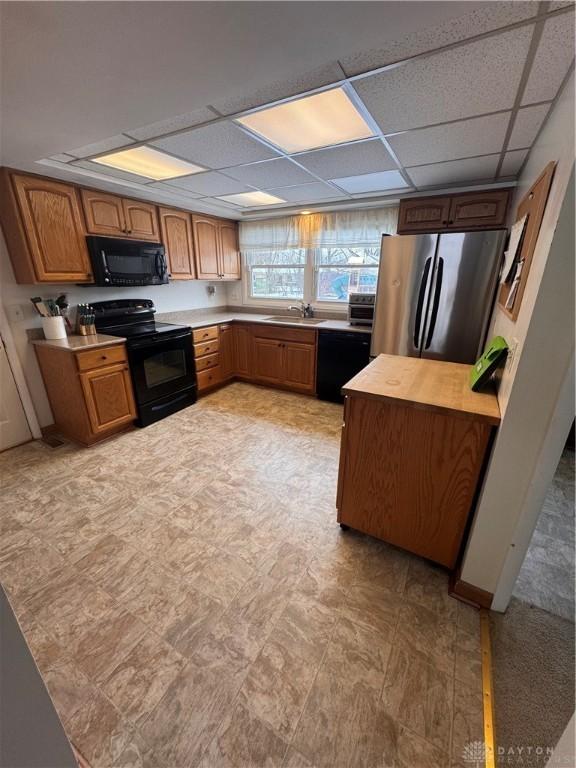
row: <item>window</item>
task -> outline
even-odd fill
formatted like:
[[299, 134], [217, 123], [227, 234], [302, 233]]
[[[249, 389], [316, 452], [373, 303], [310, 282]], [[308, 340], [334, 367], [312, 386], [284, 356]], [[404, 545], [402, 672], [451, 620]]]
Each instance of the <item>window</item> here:
[[380, 247], [352, 246], [336, 247], [317, 248], [315, 262], [316, 268], [315, 299], [319, 301], [340, 302], [347, 302], [350, 293], [371, 293], [376, 291], [377, 278], [380, 255]]
[[264, 251], [249, 253], [246, 258], [246, 265], [249, 276], [249, 297], [253, 299], [304, 299], [304, 275], [306, 263], [306, 249], [295, 248], [293, 249]]

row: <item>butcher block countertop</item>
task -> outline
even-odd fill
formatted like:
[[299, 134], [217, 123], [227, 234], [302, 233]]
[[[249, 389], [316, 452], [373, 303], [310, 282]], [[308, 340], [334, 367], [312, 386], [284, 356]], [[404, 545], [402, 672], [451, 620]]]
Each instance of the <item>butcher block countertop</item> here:
[[469, 385], [470, 365], [424, 359], [381, 354], [345, 385], [342, 390], [345, 395], [385, 400], [404, 401], [412, 406], [431, 410], [448, 411], [457, 416], [496, 425], [500, 424], [500, 412], [495, 391], [473, 392]]

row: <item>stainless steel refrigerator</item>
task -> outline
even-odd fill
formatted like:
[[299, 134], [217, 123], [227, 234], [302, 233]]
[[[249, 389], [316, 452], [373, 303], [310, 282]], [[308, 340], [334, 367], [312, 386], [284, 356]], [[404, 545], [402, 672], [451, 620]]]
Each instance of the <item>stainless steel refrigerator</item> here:
[[371, 357], [383, 353], [467, 363], [473, 363], [483, 350], [489, 317], [493, 306], [506, 232], [500, 230], [462, 233], [383, 236], [371, 346]]

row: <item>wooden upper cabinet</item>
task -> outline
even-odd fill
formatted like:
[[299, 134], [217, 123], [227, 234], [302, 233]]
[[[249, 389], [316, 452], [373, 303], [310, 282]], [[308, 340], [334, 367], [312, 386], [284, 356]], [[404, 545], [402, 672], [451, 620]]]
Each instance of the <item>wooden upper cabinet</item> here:
[[191, 217], [188, 212], [161, 207], [159, 211], [161, 239], [165, 247], [169, 266], [170, 278], [179, 280], [196, 278]]
[[87, 230], [90, 234], [152, 241], [157, 243], [160, 239], [156, 206], [147, 202], [128, 199], [90, 189], [81, 189], [81, 193]]
[[221, 277], [227, 279], [240, 279], [241, 275], [240, 254], [238, 240], [238, 226], [236, 222], [228, 221], [221, 221], [219, 224], [221, 259]]
[[122, 198], [95, 190], [80, 189], [87, 229], [90, 234], [114, 237], [126, 237], [126, 222], [122, 202]]
[[219, 224], [218, 220], [207, 217], [193, 215], [194, 246], [196, 265], [197, 279], [216, 280], [220, 278], [219, 237]]
[[0, 205], [2, 223], [17, 280], [21, 283], [52, 282], [90, 282], [92, 278], [90, 260], [86, 244], [82, 216], [76, 189], [70, 185], [39, 177], [4, 173], [2, 181], [2, 198]]
[[400, 201], [397, 234], [415, 234], [421, 232], [431, 232], [492, 229], [504, 227], [510, 191], [497, 189], [451, 196], [411, 198]]
[[142, 201], [127, 199], [122, 200], [126, 225], [126, 233], [132, 239], [156, 242], [160, 242], [160, 236], [158, 224], [157, 207], [153, 204]]

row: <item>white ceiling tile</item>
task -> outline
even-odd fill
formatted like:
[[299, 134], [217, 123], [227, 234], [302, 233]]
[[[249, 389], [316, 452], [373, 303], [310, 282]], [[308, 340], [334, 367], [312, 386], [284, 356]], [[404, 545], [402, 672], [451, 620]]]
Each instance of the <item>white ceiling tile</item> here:
[[499, 159], [499, 154], [474, 158], [469, 158], [413, 167], [405, 169], [417, 187], [437, 186], [457, 183], [492, 179], [495, 175]]
[[509, 112], [487, 116], [404, 133], [389, 137], [389, 143], [403, 165], [408, 166], [420, 165], [463, 158], [478, 155], [499, 152], [502, 148], [510, 116]]
[[154, 182], [146, 185], [147, 190], [148, 189], [160, 190], [171, 194], [181, 196], [185, 198], [195, 199], [203, 196], [185, 188], [177, 188], [169, 182]]
[[342, 146], [308, 152], [296, 155], [295, 159], [315, 174], [325, 179], [395, 169], [396, 165], [379, 139], [375, 139]]
[[97, 163], [86, 160], [79, 160], [73, 162], [69, 167], [80, 167], [89, 170], [102, 176], [115, 178], [136, 183], [145, 186], [150, 179], [142, 176], [117, 169]]
[[320, 182], [315, 182], [310, 184], [292, 186], [267, 190], [271, 193], [289, 202], [307, 203], [325, 199], [336, 198], [345, 196], [340, 192], [331, 187]]
[[230, 115], [266, 104], [298, 95], [305, 92], [331, 84], [343, 78], [343, 73], [337, 62], [331, 62], [327, 64], [309, 71], [285, 81], [276, 81], [247, 96], [236, 96], [213, 103], [214, 108], [223, 115]]
[[357, 194], [404, 188], [408, 186], [400, 172], [395, 170], [344, 177], [332, 179], [333, 182], [342, 188], [347, 192], [353, 194]]
[[237, 193], [248, 191], [250, 188], [243, 184], [222, 174], [214, 172], [207, 172], [171, 180], [168, 184], [179, 189], [185, 189], [196, 193], [202, 196], [213, 196]]
[[354, 87], [383, 132], [387, 133], [440, 123], [511, 108], [514, 102], [532, 34], [532, 27], [528, 26], [402, 65], [383, 73], [355, 81]]
[[454, 18], [441, 25], [407, 36], [397, 41], [391, 42], [384, 48], [377, 48], [360, 51], [339, 60], [348, 76], [359, 74], [429, 51], [497, 29], [533, 16], [537, 10], [537, 3], [530, 0], [509, 2], [502, 0], [496, 2], [485, 2], [481, 8]]
[[523, 149], [521, 150], [516, 150], [505, 153], [499, 176], [501, 177], [516, 176], [520, 169], [529, 151], [528, 149]]
[[217, 115], [211, 110], [206, 107], [204, 107], [195, 111], [158, 121], [146, 126], [126, 131], [126, 134], [139, 141], [144, 141], [149, 139], [158, 137], [171, 132], [184, 129], [216, 119]]
[[295, 164], [288, 160], [281, 158], [230, 168], [225, 170], [226, 174], [240, 181], [263, 189], [314, 182], [314, 178]]
[[234, 124], [225, 122], [215, 124], [202, 127], [175, 136], [153, 141], [151, 145], [167, 151], [186, 160], [197, 163], [206, 167], [216, 169], [235, 166], [277, 157], [279, 154], [248, 136]]
[[574, 12], [564, 14], [548, 19], [545, 23], [543, 33], [539, 43], [528, 79], [522, 100], [522, 104], [528, 104], [540, 101], [550, 100], [554, 98], [574, 58]]
[[63, 163], [67, 163], [75, 159], [74, 155], [70, 155], [65, 153], [61, 153], [52, 156], [48, 159]]
[[507, 149], [515, 149], [531, 147], [534, 140], [550, 108], [549, 104], [540, 105], [522, 108], [518, 111]]
[[97, 155], [136, 143], [130, 138], [123, 135], [117, 135], [104, 140], [75, 149], [71, 150], [67, 150], [67, 154], [71, 155], [76, 158], [85, 158], [93, 155]]

